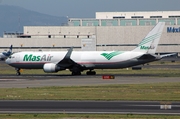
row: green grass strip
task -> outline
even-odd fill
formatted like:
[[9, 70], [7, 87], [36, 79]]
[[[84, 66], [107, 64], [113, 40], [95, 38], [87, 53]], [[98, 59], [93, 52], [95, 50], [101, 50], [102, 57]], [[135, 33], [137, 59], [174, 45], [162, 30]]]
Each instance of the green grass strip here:
[[79, 86], [59, 87], [52, 87], [32, 88], [1, 88], [0, 91], [0, 100], [103, 100], [107, 101], [112, 100], [124, 100], [145, 101], [180, 101], [180, 83], [175, 82], [177, 83], [165, 83], [145, 84], [127, 84], [109, 85], [89, 86]]

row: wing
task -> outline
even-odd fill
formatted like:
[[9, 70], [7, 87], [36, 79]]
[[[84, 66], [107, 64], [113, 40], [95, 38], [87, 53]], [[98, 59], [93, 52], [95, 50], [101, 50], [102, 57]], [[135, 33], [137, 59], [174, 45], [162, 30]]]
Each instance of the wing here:
[[83, 71], [85, 68], [86, 67], [82, 65], [77, 63], [70, 58], [73, 50], [73, 47], [69, 48], [69, 49], [67, 53], [63, 59], [56, 64], [60, 67], [63, 67], [64, 69], [77, 70]]

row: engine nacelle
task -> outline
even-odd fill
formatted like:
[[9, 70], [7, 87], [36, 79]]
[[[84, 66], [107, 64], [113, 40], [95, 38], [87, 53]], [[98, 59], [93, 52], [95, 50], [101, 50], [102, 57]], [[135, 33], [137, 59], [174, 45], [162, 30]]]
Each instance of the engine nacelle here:
[[57, 72], [60, 70], [60, 66], [59, 68], [56, 64], [52, 63], [48, 63], [44, 64], [43, 68], [44, 72], [48, 73], [52, 73]]

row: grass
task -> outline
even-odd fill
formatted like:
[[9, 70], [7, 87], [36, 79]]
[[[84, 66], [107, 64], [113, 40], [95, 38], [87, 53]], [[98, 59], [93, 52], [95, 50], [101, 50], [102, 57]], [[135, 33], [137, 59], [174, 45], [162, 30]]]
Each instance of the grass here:
[[105, 101], [114, 100], [126, 100], [153, 101], [180, 101], [180, 83], [159, 83], [155, 84], [126, 84], [95, 86], [80, 86], [60, 87], [52, 87], [32, 88], [2, 88], [0, 90], [0, 99], [3, 100], [107, 100]]
[[180, 116], [172, 115], [140, 115], [128, 114], [124, 115], [116, 114], [69, 114], [63, 113], [65, 114], [0, 114], [0, 119], [61, 119], [59, 118], [66, 119], [176, 119], [180, 118]]

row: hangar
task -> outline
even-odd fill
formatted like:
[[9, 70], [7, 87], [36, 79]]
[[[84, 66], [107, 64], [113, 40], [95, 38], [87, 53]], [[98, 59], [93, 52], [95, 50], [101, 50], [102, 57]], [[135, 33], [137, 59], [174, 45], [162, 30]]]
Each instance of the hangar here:
[[23, 33], [4, 33], [3, 38], [0, 38], [0, 44], [1, 50], [6, 47], [8, 48], [12, 43], [15, 52], [21, 51], [32, 50], [36, 51], [39, 50], [68, 50], [66, 49], [73, 46], [75, 50], [121, 50], [125, 51], [134, 49], [137, 45], [147, 34], [158, 22], [165, 22], [166, 24], [163, 30], [163, 33], [161, 37], [157, 51], [159, 53], [170, 53], [175, 52], [180, 53], [180, 11], [146, 11], [142, 12], [96, 12], [96, 18], [72, 18], [68, 19], [67, 25], [63, 26], [24, 26], [24, 30]]

